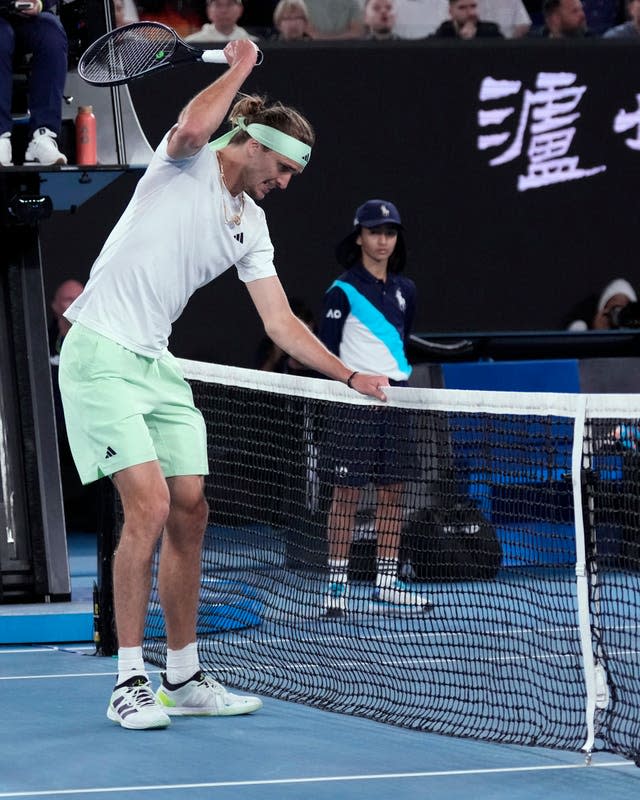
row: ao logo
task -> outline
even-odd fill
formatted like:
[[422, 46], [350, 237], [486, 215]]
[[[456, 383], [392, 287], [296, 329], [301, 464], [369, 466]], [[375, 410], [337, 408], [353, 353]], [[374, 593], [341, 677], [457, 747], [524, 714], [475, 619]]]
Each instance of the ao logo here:
[[326, 315], [327, 318], [332, 319], [341, 319], [342, 314], [340, 310], [338, 309], [329, 309]]

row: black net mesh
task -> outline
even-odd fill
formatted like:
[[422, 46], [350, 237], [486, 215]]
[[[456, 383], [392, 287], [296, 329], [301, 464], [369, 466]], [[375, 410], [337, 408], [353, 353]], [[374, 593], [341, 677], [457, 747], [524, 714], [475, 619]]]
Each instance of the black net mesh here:
[[[388, 407], [349, 403], [347, 389], [330, 398], [324, 381], [297, 379], [299, 394], [273, 391], [273, 382], [249, 371], [255, 386], [197, 379], [190, 381], [207, 424], [210, 470], [205, 486], [210, 512], [204, 550], [198, 635], [202, 665], [223, 683], [244, 690], [420, 730], [503, 742], [580, 749], [592, 736], [594, 749], [612, 750], [638, 760], [640, 745], [638, 629], [640, 474], [631, 433], [636, 423], [612, 418], [585, 425], [584, 456], [574, 456], [574, 416], [568, 412], [491, 410], [488, 398], [461, 392], [457, 408], [455, 393], [435, 390], [396, 390]], [[350, 554], [347, 614], [339, 619], [324, 617], [328, 583], [327, 528], [333, 488], [346, 480], [344, 472], [362, 481]], [[385, 514], [377, 506], [376, 482], [401, 484], [402, 507], [391, 511], [402, 530], [398, 578], [433, 604], [429, 610], [378, 603], [373, 596], [376, 568], [376, 528]], [[154, 663], [165, 664], [164, 622], [154, 586], [145, 632], [145, 656]], [[575, 546], [583, 520], [589, 604], [580, 609], [576, 570], [582, 549]], [[597, 682], [595, 714], [588, 711], [588, 681]], [[573, 466], [580, 462], [577, 488]]]
[[603, 747], [628, 756], [640, 762], [640, 716], [638, 712], [638, 702], [640, 695], [640, 639], [638, 633], [638, 617], [640, 558], [640, 452], [636, 449], [640, 441], [640, 420], [599, 419], [586, 427], [585, 446], [589, 456], [585, 461], [586, 468], [583, 473], [584, 509], [590, 582], [590, 622], [595, 654], [603, 667], [601, 695], [607, 703], [596, 709], [597, 734]]

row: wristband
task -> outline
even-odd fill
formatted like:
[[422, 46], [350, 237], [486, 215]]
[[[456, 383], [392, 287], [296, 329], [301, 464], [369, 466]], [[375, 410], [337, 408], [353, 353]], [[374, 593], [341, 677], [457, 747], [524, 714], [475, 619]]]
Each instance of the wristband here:
[[348, 378], [346, 382], [346, 385], [351, 389], [353, 388], [351, 383], [354, 377], [358, 374], [359, 374], [358, 371], [354, 371]]

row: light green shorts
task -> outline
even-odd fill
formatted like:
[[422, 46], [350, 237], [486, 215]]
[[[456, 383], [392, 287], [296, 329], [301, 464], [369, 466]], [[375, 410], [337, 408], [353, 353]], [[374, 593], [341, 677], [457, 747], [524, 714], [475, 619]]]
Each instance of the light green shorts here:
[[166, 477], [181, 475], [208, 475], [206, 432], [202, 414], [195, 408], [191, 388], [184, 379], [178, 361], [169, 353], [159, 359], [142, 356], [75, 322], [65, 339], [60, 358], [59, 379], [69, 443], [81, 481], [85, 484], [137, 464], [158, 460]]

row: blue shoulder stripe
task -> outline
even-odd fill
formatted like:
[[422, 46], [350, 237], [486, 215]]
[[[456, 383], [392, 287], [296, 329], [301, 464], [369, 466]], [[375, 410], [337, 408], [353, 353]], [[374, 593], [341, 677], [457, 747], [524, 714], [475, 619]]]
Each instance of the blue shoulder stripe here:
[[364, 325], [386, 346], [396, 361], [399, 369], [409, 375], [412, 369], [406, 358], [404, 350], [404, 343], [397, 330], [386, 318], [383, 313], [368, 300], [351, 284], [344, 281], [336, 280], [330, 288], [338, 287], [347, 295], [351, 308], [351, 313]]

